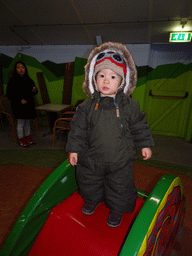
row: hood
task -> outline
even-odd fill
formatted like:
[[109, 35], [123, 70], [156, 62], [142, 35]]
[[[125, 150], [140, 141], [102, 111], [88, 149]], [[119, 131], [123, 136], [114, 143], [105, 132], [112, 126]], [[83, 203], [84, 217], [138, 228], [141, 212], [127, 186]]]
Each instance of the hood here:
[[120, 54], [123, 58], [125, 62], [126, 66], [127, 72], [125, 79], [125, 84], [123, 90], [124, 95], [125, 97], [129, 97], [133, 92], [136, 86], [137, 80], [137, 70], [133, 59], [132, 56], [127, 48], [123, 44], [119, 43], [108, 42], [103, 44], [98, 47], [94, 48], [91, 52], [88, 58], [88, 61], [85, 67], [85, 78], [83, 84], [83, 88], [85, 92], [88, 96], [92, 98], [94, 93], [95, 93], [95, 89], [93, 80], [94, 68], [96, 61], [98, 55], [102, 52], [106, 52], [111, 51]]

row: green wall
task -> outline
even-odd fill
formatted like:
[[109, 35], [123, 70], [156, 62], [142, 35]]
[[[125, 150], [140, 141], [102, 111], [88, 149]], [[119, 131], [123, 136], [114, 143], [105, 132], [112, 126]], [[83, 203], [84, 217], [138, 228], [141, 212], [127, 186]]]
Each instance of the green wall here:
[[74, 74], [73, 81], [72, 93], [71, 104], [74, 105], [76, 104], [77, 100], [86, 99], [87, 97], [87, 96], [84, 92], [82, 88], [84, 77], [84, 66], [86, 65], [87, 61], [87, 59], [76, 57], [75, 60]]
[[188, 141], [192, 141], [192, 126], [191, 122], [192, 110], [192, 64], [186, 65], [179, 63], [175, 63], [177, 64], [173, 64], [158, 66], [153, 72], [149, 74], [149, 79], [147, 79], [144, 101], [144, 110], [147, 115], [147, 120], [151, 128], [152, 133], [162, 135], [180, 137]]

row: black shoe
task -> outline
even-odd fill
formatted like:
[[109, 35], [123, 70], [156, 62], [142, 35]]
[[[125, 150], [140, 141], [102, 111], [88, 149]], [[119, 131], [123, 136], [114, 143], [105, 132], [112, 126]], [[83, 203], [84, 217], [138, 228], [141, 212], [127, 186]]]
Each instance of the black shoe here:
[[99, 205], [100, 204], [95, 204], [97, 205], [89, 203], [85, 203], [82, 209], [82, 212], [87, 215], [89, 215], [93, 214], [96, 209]]
[[114, 211], [116, 210], [111, 210], [109, 214], [108, 221], [107, 220], [107, 225], [111, 227], [117, 227], [121, 224], [122, 220], [123, 214], [122, 212]]

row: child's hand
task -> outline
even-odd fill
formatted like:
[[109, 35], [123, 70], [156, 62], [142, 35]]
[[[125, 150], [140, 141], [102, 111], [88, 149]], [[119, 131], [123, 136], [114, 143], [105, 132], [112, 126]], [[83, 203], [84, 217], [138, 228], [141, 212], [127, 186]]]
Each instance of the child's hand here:
[[143, 148], [142, 150], [143, 160], [149, 160], [147, 159], [151, 158], [152, 154], [152, 152], [150, 148]]
[[27, 101], [23, 99], [21, 100], [21, 104], [27, 104]]
[[36, 92], [36, 87], [33, 87], [32, 91], [35, 92]]
[[69, 162], [72, 166], [77, 165], [77, 162], [78, 158], [77, 153], [69, 153], [69, 159], [68, 157]]

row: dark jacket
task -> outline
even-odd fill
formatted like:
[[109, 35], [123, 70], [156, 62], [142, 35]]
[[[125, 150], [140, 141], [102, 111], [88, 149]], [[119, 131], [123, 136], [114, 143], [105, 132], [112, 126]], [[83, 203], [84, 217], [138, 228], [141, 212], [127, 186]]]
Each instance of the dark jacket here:
[[[100, 162], [115, 162], [124, 161], [128, 162], [134, 159], [136, 152], [136, 147], [144, 148], [154, 146], [154, 143], [149, 126], [146, 122], [146, 116], [139, 108], [138, 102], [130, 97], [124, 99], [124, 95], [121, 90], [117, 95], [116, 102], [119, 107], [119, 117], [117, 117], [117, 112], [113, 98], [107, 97], [100, 98], [99, 93], [96, 92], [94, 98], [86, 100], [81, 104], [78, 107], [71, 123], [71, 130], [69, 133], [66, 147], [66, 151], [71, 152], [75, 152], [79, 154], [79, 160], [83, 157], [89, 157]], [[94, 109], [97, 102], [99, 102], [99, 106], [97, 110]]]
[[[8, 83], [7, 88], [7, 96], [11, 102], [12, 110], [14, 115], [16, 119], [32, 119], [36, 118], [36, 112], [35, 108], [34, 95], [36, 95], [38, 91], [37, 88], [35, 92], [32, 91], [33, 87], [35, 87], [35, 83], [28, 75], [26, 70], [26, 74], [22, 77], [16, 73], [11, 77]], [[26, 100], [28, 104], [22, 104], [21, 101], [22, 99]]]

